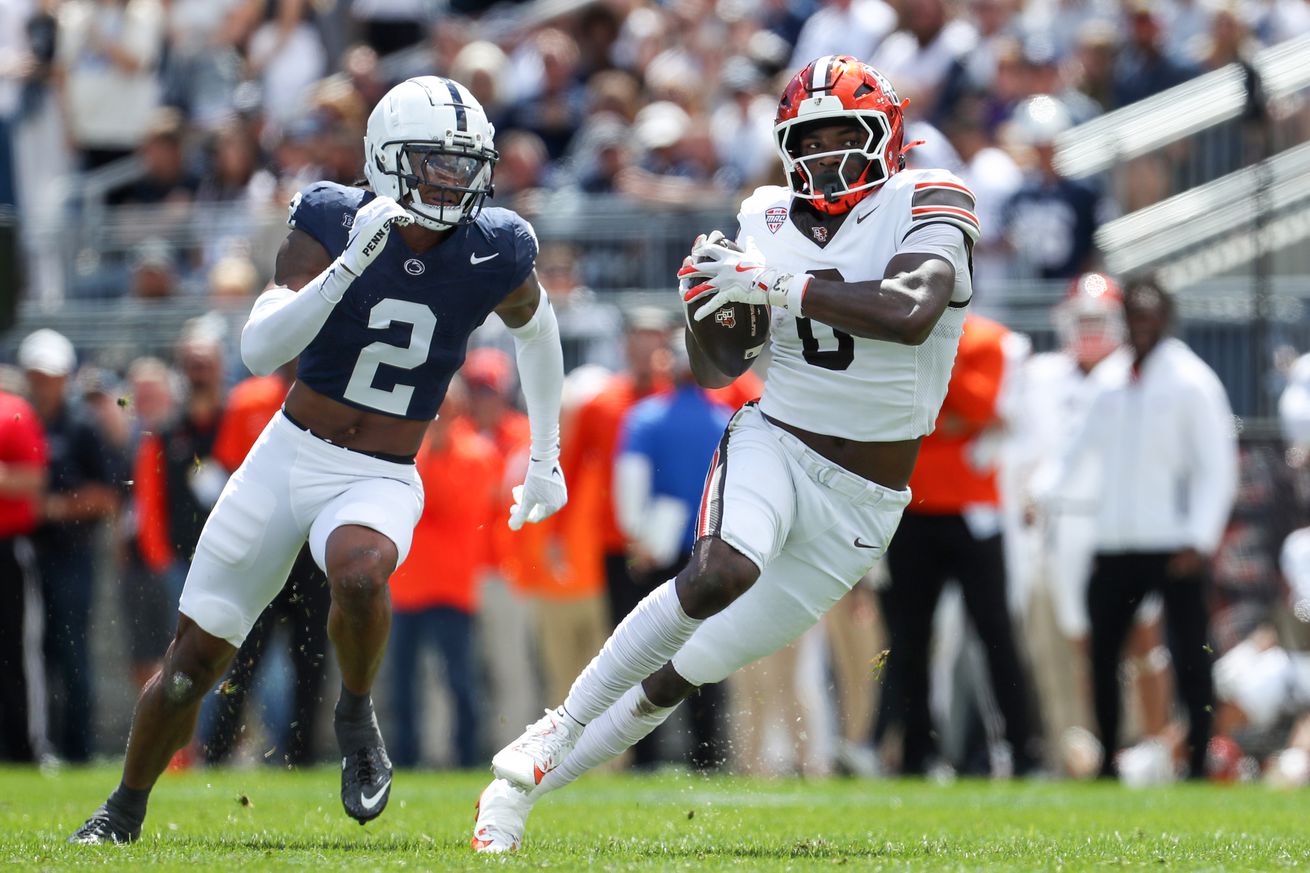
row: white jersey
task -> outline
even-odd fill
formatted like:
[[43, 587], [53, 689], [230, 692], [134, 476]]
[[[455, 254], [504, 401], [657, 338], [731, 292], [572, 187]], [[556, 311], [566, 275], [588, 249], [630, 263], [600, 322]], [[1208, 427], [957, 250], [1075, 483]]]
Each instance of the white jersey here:
[[883, 279], [888, 262], [899, 252], [932, 252], [946, 255], [955, 268], [955, 288], [949, 305], [923, 345], [914, 346], [853, 336], [775, 306], [770, 339], [772, 358], [759, 408], [771, 417], [817, 433], [861, 441], [898, 441], [930, 434], [944, 398], [972, 289], [965, 238], [951, 229], [944, 246], [940, 241], [942, 229], [929, 226], [948, 224], [976, 240], [978, 231], [971, 193], [955, 175], [943, 170], [903, 170], [859, 204], [834, 233], [820, 227], [812, 232], [826, 236], [822, 241], [807, 235], [788, 217], [792, 193], [784, 186], [761, 187], [743, 202], [738, 218], [741, 238], [752, 237], [770, 266], [793, 272], [808, 272], [819, 278], [855, 282]]

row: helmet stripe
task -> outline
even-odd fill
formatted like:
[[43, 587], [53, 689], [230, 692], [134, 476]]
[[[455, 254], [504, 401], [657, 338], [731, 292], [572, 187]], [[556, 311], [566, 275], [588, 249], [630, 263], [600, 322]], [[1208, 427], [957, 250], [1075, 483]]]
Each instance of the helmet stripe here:
[[811, 86], [811, 91], [826, 91], [831, 89], [831, 68], [833, 60], [833, 56], [824, 56], [814, 63], [813, 69], [814, 71]]
[[446, 79], [445, 83], [450, 92], [452, 104], [456, 114], [456, 126], [457, 130], [462, 132], [467, 131], [467, 123], [465, 107], [462, 98], [458, 89], [453, 81]]

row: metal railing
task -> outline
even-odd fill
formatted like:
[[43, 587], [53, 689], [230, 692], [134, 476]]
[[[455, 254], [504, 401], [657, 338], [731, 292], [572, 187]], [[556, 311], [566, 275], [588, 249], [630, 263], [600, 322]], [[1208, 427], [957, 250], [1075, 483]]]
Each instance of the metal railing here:
[[[1098, 117], [1062, 134], [1057, 141], [1056, 170], [1066, 177], [1081, 178], [1105, 171], [1121, 163], [1152, 152], [1239, 117], [1248, 105], [1248, 80], [1241, 66], [1231, 64], [1143, 100]], [[1281, 101], [1310, 86], [1310, 35], [1270, 47], [1257, 54], [1252, 65], [1259, 75], [1267, 101]]]

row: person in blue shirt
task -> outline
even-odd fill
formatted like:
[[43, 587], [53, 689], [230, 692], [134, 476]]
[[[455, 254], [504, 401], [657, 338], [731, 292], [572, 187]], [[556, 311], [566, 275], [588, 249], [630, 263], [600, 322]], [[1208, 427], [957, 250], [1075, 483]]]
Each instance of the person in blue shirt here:
[[[696, 538], [696, 522], [706, 478], [706, 458], [713, 457], [731, 417], [731, 411], [711, 398], [695, 381], [680, 331], [671, 341], [675, 387], [672, 392], [651, 396], [632, 407], [624, 421], [615, 468], [614, 493], [617, 519], [629, 543], [630, 565], [639, 588], [638, 597], [644, 596], [685, 567]], [[689, 763], [698, 770], [717, 768], [724, 758], [722, 720], [723, 690], [718, 684], [702, 686], [690, 702], [693, 741]], [[633, 749], [636, 763], [654, 763], [655, 735], [641, 740]]]

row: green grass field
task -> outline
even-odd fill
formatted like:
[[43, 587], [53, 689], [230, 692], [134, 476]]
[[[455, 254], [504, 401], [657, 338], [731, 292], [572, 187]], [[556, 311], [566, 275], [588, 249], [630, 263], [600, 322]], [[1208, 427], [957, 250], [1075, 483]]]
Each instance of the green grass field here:
[[764, 781], [719, 777], [594, 775], [542, 802], [532, 816], [524, 849], [510, 858], [474, 857], [468, 848], [473, 803], [486, 778], [480, 774], [399, 773], [387, 813], [365, 829], [344, 817], [338, 802], [336, 771], [203, 771], [165, 777], [155, 792], [143, 840], [130, 847], [73, 847], [62, 842], [117, 782], [117, 769], [93, 768], [45, 776], [33, 770], [0, 769], [0, 865], [31, 870], [93, 865], [113, 869], [481, 870], [491, 868], [574, 870], [830, 870], [843, 864], [858, 870], [940, 869], [961, 870], [1102, 869], [1108, 867], [1229, 870], [1310, 868], [1310, 792], [1279, 792], [1256, 786], [1180, 786], [1139, 792], [1101, 784], [960, 782], [947, 786], [901, 781]]

